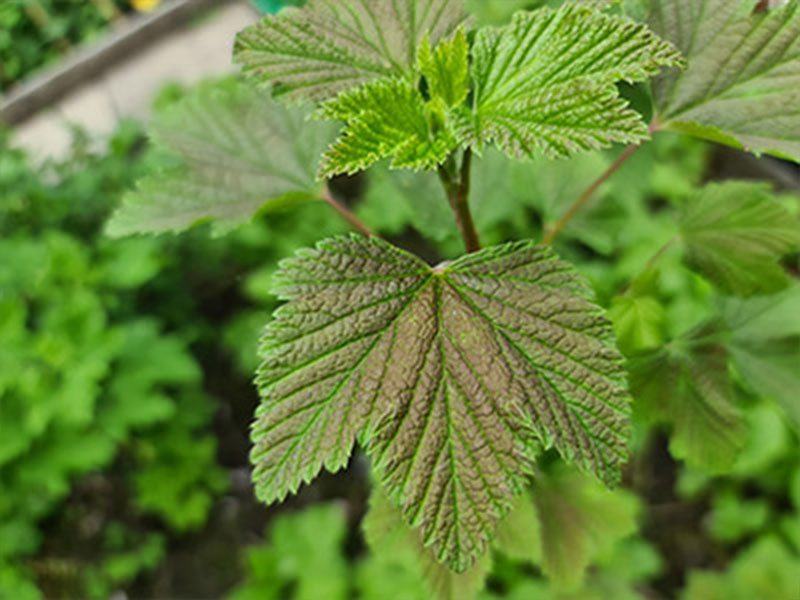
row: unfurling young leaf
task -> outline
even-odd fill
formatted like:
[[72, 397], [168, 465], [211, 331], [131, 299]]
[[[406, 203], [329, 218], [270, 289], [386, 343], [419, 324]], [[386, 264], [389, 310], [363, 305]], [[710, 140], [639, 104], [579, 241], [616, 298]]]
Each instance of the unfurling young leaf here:
[[446, 107], [453, 107], [461, 104], [466, 100], [469, 90], [468, 42], [463, 30], [458, 30], [451, 40], [443, 40], [433, 51], [428, 41], [424, 40], [419, 49], [418, 56], [418, 66], [420, 71], [425, 78], [430, 96], [435, 99], [439, 99]]
[[472, 76], [475, 87], [474, 109], [464, 108], [454, 121], [454, 127], [462, 141], [478, 149], [492, 140], [505, 152], [518, 158], [542, 152], [551, 157], [564, 157], [583, 151], [605, 147], [617, 142], [639, 142], [647, 136], [647, 129], [638, 114], [627, 107], [627, 102], [619, 97], [615, 84], [620, 81], [641, 81], [656, 74], [661, 67], [678, 65], [681, 58], [672, 45], [658, 39], [645, 27], [626, 18], [607, 15], [588, 5], [568, 3], [560, 8], [517, 13], [510, 24], [502, 27], [484, 27], [477, 32], [472, 50]]
[[468, 19], [460, 0], [313, 0], [309, 0], [303, 9], [288, 8], [275, 16], [267, 16], [259, 23], [244, 30], [237, 37], [233, 56], [246, 73], [274, 86], [274, 93], [296, 99], [324, 100], [378, 78], [397, 78], [410, 81], [420, 42], [427, 37], [434, 44], [449, 36]]
[[674, 340], [662, 348], [641, 353], [630, 361], [630, 381], [637, 408], [652, 420], [672, 424], [671, 451], [678, 457], [684, 459], [690, 464], [711, 471], [721, 471], [732, 465], [745, 441], [747, 431], [740, 410], [733, 402], [735, 394], [728, 371], [728, 351], [721, 342], [714, 341], [714, 330], [703, 328]]
[[320, 177], [327, 177], [342, 173], [352, 174], [365, 168], [383, 158], [392, 157], [392, 168], [433, 169], [444, 161], [455, 148], [456, 142], [450, 133], [442, 127], [434, 128], [429, 111], [420, 92], [407, 81], [398, 79], [376, 81], [344, 93], [324, 103], [316, 114], [319, 118], [345, 121], [346, 125], [341, 136], [326, 153], [320, 166]]
[[203, 221], [212, 221], [215, 232], [223, 232], [250, 219], [259, 211], [280, 208], [288, 203], [317, 196], [319, 192], [314, 170], [320, 154], [332, 138], [334, 128], [327, 124], [305, 122], [305, 111], [297, 109], [287, 110], [262, 94], [258, 94], [243, 84], [235, 84], [200, 90], [173, 107], [153, 123], [152, 134], [156, 142], [184, 160], [181, 168], [150, 176], [140, 181], [138, 189], [128, 193], [108, 224], [108, 232], [115, 236], [183, 230]]
[[800, 247], [800, 222], [773, 198], [768, 184], [727, 182], [706, 186], [697, 196], [688, 202], [681, 221], [681, 234], [686, 245], [688, 262], [710, 279], [725, 293], [746, 296], [761, 293], [772, 293], [787, 287], [789, 279], [778, 261], [782, 257]]
[[421, 527], [424, 543], [433, 545], [437, 557], [458, 571], [466, 569], [484, 549], [531, 470], [539, 445], [555, 446], [563, 456], [610, 484], [619, 479], [619, 464], [626, 458], [629, 406], [621, 357], [614, 347], [610, 324], [591, 298], [591, 291], [570, 265], [556, 259], [551, 249], [525, 241], [486, 249], [432, 269], [414, 256], [377, 239], [333, 238], [284, 262], [278, 276], [280, 296], [288, 300], [264, 334], [258, 384], [263, 400], [253, 432], [256, 491], [265, 502], [280, 499], [314, 477], [323, 466], [334, 472], [347, 463], [356, 435], [371, 454], [389, 496], [400, 505], [406, 522]]
[[758, 153], [769, 153], [800, 161], [800, 61], [800, 3], [793, 0], [782, 7], [755, 14], [755, 0], [661, 0], [653, 3], [650, 25], [657, 34], [674, 43], [686, 56], [689, 64], [685, 71], [671, 70], [653, 82], [658, 121], [661, 127], [684, 132]]

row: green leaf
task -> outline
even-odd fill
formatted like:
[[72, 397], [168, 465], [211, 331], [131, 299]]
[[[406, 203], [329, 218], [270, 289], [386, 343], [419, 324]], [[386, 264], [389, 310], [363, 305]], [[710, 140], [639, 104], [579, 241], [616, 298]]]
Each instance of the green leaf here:
[[479, 149], [487, 142], [494, 141], [507, 153], [515, 157], [531, 156], [538, 150], [551, 157], [565, 157], [579, 152], [608, 146], [615, 142], [637, 142], [647, 138], [647, 129], [638, 114], [627, 107], [627, 102], [619, 97], [615, 83], [619, 81], [641, 81], [655, 75], [662, 66], [679, 64], [679, 55], [671, 45], [658, 39], [645, 27], [626, 18], [607, 15], [586, 4], [568, 3], [556, 10], [544, 8], [533, 12], [517, 12], [509, 26], [483, 28], [478, 31], [472, 50], [472, 74], [475, 85], [474, 110], [464, 109], [452, 124], [463, 141]]
[[614, 324], [614, 329], [618, 339], [620, 348], [627, 354], [636, 351], [659, 346], [663, 341], [663, 332], [665, 317], [664, 306], [653, 297], [648, 295], [629, 294], [614, 298], [609, 314]]
[[675, 456], [684, 459], [691, 465], [715, 472], [727, 469], [732, 465], [744, 444], [747, 431], [739, 408], [733, 403], [734, 391], [728, 372], [728, 357], [726, 347], [713, 340], [713, 331], [700, 329], [673, 341], [659, 349], [641, 353], [630, 361], [630, 383], [636, 402], [635, 407], [653, 420], [670, 423], [673, 427], [670, 449]]
[[541, 527], [541, 553], [543, 570], [558, 586], [573, 587], [579, 583], [587, 566], [597, 553], [636, 531], [635, 517], [637, 509], [636, 497], [620, 490], [608, 491], [594, 481], [574, 471], [561, 469], [535, 480], [533, 494]]
[[382, 490], [377, 486], [372, 489], [369, 502], [369, 509], [362, 523], [365, 538], [373, 554], [379, 554], [393, 559], [400, 567], [412, 570], [417, 577], [423, 579], [429, 591], [425, 598], [433, 597], [439, 600], [472, 600], [482, 588], [491, 565], [490, 555], [485, 555], [467, 570], [461, 573], [455, 573], [437, 560], [432, 550], [425, 547], [417, 531], [413, 530], [404, 522], [400, 509], [393, 505]]
[[707, 186], [687, 204], [681, 223], [681, 234], [686, 245], [688, 262], [713, 282], [725, 293], [747, 296], [760, 293], [771, 293], [785, 288], [789, 280], [778, 260], [800, 246], [800, 222], [772, 197], [769, 185], [738, 182], [726, 182]]
[[274, 84], [274, 95], [285, 95], [292, 99], [324, 100], [378, 78], [399, 78], [410, 80], [420, 43], [427, 35], [434, 45], [451, 34], [468, 19], [459, 0], [309, 0], [303, 9], [287, 9], [275, 16], [269, 16], [238, 34], [234, 48], [234, 60], [243, 66], [243, 71], [261, 82]]
[[759, 153], [765, 152], [800, 161], [800, 59], [800, 4], [793, 1], [769, 11], [754, 13], [755, 0], [660, 0], [654, 3], [650, 24], [655, 32], [676, 45], [688, 58], [688, 68], [683, 72], [669, 71], [654, 82], [654, 95], [661, 126]]
[[139, 182], [138, 189], [128, 194], [108, 224], [107, 231], [113, 236], [181, 230], [210, 219], [217, 233], [250, 220], [258, 211], [277, 209], [289, 203], [318, 195], [314, 167], [320, 154], [332, 138], [334, 128], [330, 124], [308, 123], [301, 109], [288, 110], [242, 84], [203, 88], [174, 107], [155, 121], [152, 134], [157, 142], [182, 159], [183, 167], [151, 176]]
[[421, 44], [418, 54], [418, 68], [426, 79], [430, 95], [434, 98], [440, 100], [448, 107], [453, 107], [461, 104], [466, 100], [469, 89], [469, 82], [468, 43], [463, 30], [459, 29], [451, 39], [441, 41], [433, 51], [427, 39]]
[[541, 526], [534, 502], [530, 493], [527, 489], [523, 494], [517, 497], [514, 505], [507, 517], [500, 522], [497, 529], [494, 545], [498, 550], [515, 560], [528, 561], [538, 565], [542, 559], [541, 536]]
[[384, 158], [392, 158], [391, 168], [431, 169], [443, 162], [455, 147], [456, 143], [449, 131], [442, 127], [433, 127], [430, 113], [420, 92], [407, 81], [398, 79], [383, 79], [346, 92], [323, 104], [316, 114], [318, 118], [344, 121], [346, 124], [340, 137], [324, 155], [319, 172], [320, 179], [342, 173], [355, 173]]
[[786, 416], [796, 431], [800, 431], [800, 403], [797, 398], [800, 387], [800, 314], [797, 309], [800, 304], [800, 287], [796, 284], [780, 294], [743, 300], [728, 299], [722, 307], [722, 313], [732, 332], [729, 348], [733, 365], [755, 394], [775, 400], [783, 409]]
[[629, 406], [621, 360], [602, 309], [592, 303], [589, 288], [570, 265], [556, 259], [551, 249], [525, 241], [490, 248], [432, 268], [413, 256], [378, 239], [333, 237], [281, 264], [279, 294], [287, 300], [265, 332], [261, 351], [263, 359], [257, 381], [263, 399], [253, 431], [256, 490], [265, 502], [281, 499], [315, 476], [323, 466], [334, 472], [346, 464], [357, 434], [372, 456], [389, 495], [401, 505], [406, 522], [421, 527], [424, 541], [455, 570], [465, 570], [483, 550], [530, 471], [539, 442], [556, 447], [561, 454], [611, 484], [619, 478], [619, 463], [626, 459]]

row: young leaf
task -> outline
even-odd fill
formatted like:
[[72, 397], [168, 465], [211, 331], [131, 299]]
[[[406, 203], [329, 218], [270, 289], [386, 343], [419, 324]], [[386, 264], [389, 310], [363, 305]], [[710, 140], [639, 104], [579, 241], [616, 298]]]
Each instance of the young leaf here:
[[647, 129], [638, 114], [627, 107], [627, 102], [619, 97], [615, 84], [619, 81], [641, 81], [655, 75], [661, 67], [680, 64], [680, 57], [671, 45], [658, 39], [645, 27], [626, 18], [607, 15], [586, 4], [568, 3], [555, 10], [545, 8], [532, 12], [517, 12], [509, 26], [483, 28], [478, 31], [472, 50], [472, 74], [475, 85], [474, 110], [465, 109], [454, 120], [454, 126], [462, 140], [477, 148], [493, 140], [507, 153], [516, 157], [530, 156], [537, 150], [553, 157], [563, 157], [579, 152], [608, 146], [615, 142], [639, 142], [647, 136]]
[[684, 459], [690, 464], [712, 471], [725, 470], [734, 462], [745, 441], [746, 429], [740, 410], [732, 402], [734, 392], [727, 369], [727, 351], [724, 346], [705, 339], [710, 331], [700, 330], [675, 340], [659, 349], [642, 353], [632, 359], [630, 380], [637, 407], [654, 420], [671, 423], [673, 427], [671, 449], [676, 456]]
[[332, 471], [344, 466], [358, 434], [373, 458], [389, 495], [400, 504], [406, 521], [422, 528], [423, 540], [455, 570], [465, 570], [482, 551], [528, 475], [538, 442], [554, 446], [566, 457], [611, 484], [619, 478], [619, 463], [625, 459], [629, 406], [620, 354], [614, 348], [610, 325], [600, 308], [592, 303], [589, 288], [570, 265], [556, 259], [551, 249], [524, 242], [492, 247], [432, 269], [412, 255], [375, 238], [331, 238], [281, 264], [279, 294], [288, 301], [265, 331], [262, 349], [263, 362], [257, 380], [263, 399], [253, 431], [256, 487], [262, 500], [278, 500], [315, 476], [323, 466]]
[[323, 104], [316, 114], [319, 118], [344, 121], [346, 125], [340, 137], [326, 153], [320, 166], [320, 178], [328, 177], [341, 173], [351, 174], [364, 169], [380, 159], [392, 157], [392, 168], [431, 169], [442, 163], [454, 148], [456, 143], [451, 134], [444, 128], [432, 129], [427, 106], [420, 92], [407, 81], [398, 79], [383, 79], [346, 92]]
[[482, 588], [491, 565], [490, 555], [486, 554], [465, 572], [455, 573], [437, 560], [432, 550], [425, 547], [417, 531], [410, 528], [403, 520], [401, 510], [392, 504], [383, 491], [377, 486], [372, 489], [369, 502], [369, 509], [361, 524], [366, 541], [373, 553], [393, 557], [399, 561], [407, 557], [407, 563], [424, 581], [434, 598], [438, 600], [472, 600]]
[[108, 223], [108, 233], [117, 236], [139, 233], [154, 233], [183, 230], [205, 220], [212, 220], [216, 232], [222, 232], [248, 220], [258, 211], [278, 208], [290, 202], [315, 196], [317, 192], [314, 169], [318, 157], [332, 137], [333, 127], [325, 124], [306, 123], [304, 112], [297, 109], [287, 110], [265, 96], [237, 83], [231, 86], [206, 88], [189, 97], [155, 121], [152, 134], [157, 142], [183, 159], [183, 167], [145, 178], [136, 190], [126, 195], [121, 206]]
[[769, 11], [754, 13], [755, 0], [659, 0], [654, 3], [650, 24], [656, 33], [673, 42], [687, 57], [688, 67], [684, 72], [668, 71], [653, 83], [659, 123], [664, 127], [684, 132], [758, 153], [765, 152], [800, 161], [800, 51], [800, 4], [794, 1]]
[[285, 95], [292, 99], [322, 100], [334, 97], [340, 92], [385, 77], [408, 79], [412, 72], [421, 40], [427, 35], [434, 45], [451, 34], [468, 19], [462, 7], [462, 0], [309, 0], [303, 9], [287, 9], [275, 16], [269, 16], [238, 34], [234, 48], [234, 58], [244, 71], [262, 82], [272, 82], [275, 95]]
[[418, 66], [421, 73], [426, 79], [429, 92], [432, 98], [441, 100], [446, 107], [453, 107], [461, 104], [465, 101], [469, 91], [468, 43], [463, 30], [459, 29], [451, 40], [442, 40], [433, 51], [427, 39], [421, 44], [418, 54]]
[[746, 296], [761, 293], [773, 293], [787, 286], [789, 281], [778, 260], [800, 246], [800, 223], [770, 195], [769, 185], [738, 182], [707, 185], [699, 195], [688, 203], [681, 220], [681, 233], [687, 249], [689, 263], [715, 283], [725, 293]]

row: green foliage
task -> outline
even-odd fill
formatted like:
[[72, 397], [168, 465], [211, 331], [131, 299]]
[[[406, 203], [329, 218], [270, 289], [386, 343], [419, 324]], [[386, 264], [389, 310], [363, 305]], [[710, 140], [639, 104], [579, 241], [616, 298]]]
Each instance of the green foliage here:
[[[645, 500], [671, 503], [670, 471], [679, 469], [691, 540], [700, 540], [697, 564], [731, 566], [728, 575], [695, 574], [684, 591], [685, 598], [783, 593], [800, 535], [796, 513], [785, 510], [795, 434], [783, 424], [783, 415], [796, 423], [800, 325], [797, 321], [798, 202], [794, 196], [778, 197], [765, 185], [733, 181], [705, 186], [707, 148], [664, 129], [796, 158], [795, 80], [797, 73], [797, 5], [767, 11], [753, 2], [653, 0], [652, 30], [624, 15], [643, 16], [645, 2], [533, 2], [512, 16], [496, 2], [484, 5], [480, 20], [498, 24], [475, 27], [457, 0], [313, 0], [250, 26], [236, 38], [235, 57], [262, 91], [236, 84], [190, 97], [162, 123], [159, 139], [184, 161], [146, 182], [111, 224], [118, 233], [183, 229], [203, 219], [226, 231], [262, 209], [297, 208], [296, 219], [272, 210], [270, 225], [257, 220], [234, 235], [259, 269], [242, 277], [242, 290], [257, 306], [235, 318], [225, 336], [244, 366], [254, 344], [253, 321], [280, 304], [262, 336], [257, 380], [261, 401], [252, 431], [255, 492], [264, 502], [280, 501], [325, 470], [339, 471], [349, 464], [357, 441], [370, 457], [376, 481], [364, 533], [375, 554], [349, 565], [336, 558], [359, 545], [346, 537], [341, 514], [290, 518], [297, 540], [281, 535], [282, 519], [276, 522], [270, 547], [253, 552], [252, 579], [241, 594], [284, 598], [321, 596], [306, 571], [320, 570], [332, 597], [385, 598], [637, 598], [678, 593], [680, 537], [656, 539], [668, 567], [664, 580], [653, 581], [663, 566], [653, 547], [635, 537], [637, 503], [629, 494], [604, 488], [619, 482], [630, 442], [637, 454], [626, 479]], [[313, 171], [331, 129], [302, 125], [271, 97], [315, 102], [309, 113], [343, 127], [315, 172], [320, 180], [377, 166], [364, 178], [338, 179], [322, 192]], [[319, 202], [298, 206], [305, 199], [320, 199], [365, 237], [326, 237]], [[279, 246], [263, 242], [282, 222], [299, 228], [293, 256], [275, 267]], [[151, 510], [172, 514], [178, 501], [141, 474], [141, 493]], [[187, 469], [205, 492], [187, 505], [186, 518], [203, 511], [217, 484]], [[774, 581], [751, 576], [764, 553], [775, 565]], [[326, 527], [331, 535], [316, 547], [306, 541]], [[558, 245], [559, 255], [532, 240], [539, 236]], [[656, 512], [648, 520], [648, 536], [659, 532]], [[648, 468], [666, 475], [657, 485], [649, 481]], [[392, 243], [370, 234], [370, 227], [393, 236]], [[629, 148], [587, 153], [620, 142]], [[632, 426], [627, 379], [635, 396]], [[661, 451], [663, 428], [672, 457]], [[434, 267], [394, 243], [424, 255]], [[748, 498], [752, 485], [766, 498]], [[654, 143], [636, 150], [654, 132]]]
[[345, 121], [346, 125], [341, 136], [326, 153], [320, 167], [320, 177], [328, 177], [341, 173], [351, 174], [364, 169], [380, 159], [390, 157], [392, 168], [431, 169], [442, 163], [455, 148], [456, 142], [448, 130], [435, 126], [421, 93], [407, 81], [399, 79], [382, 79], [345, 92], [323, 104], [317, 114], [319, 118]]
[[692, 265], [708, 277], [725, 293], [748, 295], [780, 291], [788, 285], [789, 278], [777, 260], [800, 247], [800, 222], [773, 198], [768, 185], [731, 182], [706, 186], [698, 196], [689, 200], [681, 221], [681, 233], [687, 249], [687, 258]]
[[179, 231], [209, 219], [218, 233], [249, 220], [260, 211], [272, 211], [318, 195], [313, 166], [320, 152], [330, 140], [331, 129], [324, 125], [312, 126], [305, 122], [305, 113], [298, 109], [286, 110], [267, 98], [257, 96], [246, 86], [233, 82], [228, 85], [200, 89], [160, 116], [152, 128], [155, 141], [181, 159], [181, 165], [140, 181], [137, 190], [128, 194], [108, 225], [108, 233], [115, 236], [168, 231]]
[[52, 62], [70, 50], [71, 46], [92, 39], [108, 27], [114, 13], [102, 8], [109, 8], [113, 11], [129, 10], [128, 0], [108, 0], [104, 2], [86, 2], [66, 3], [55, 0], [4, 0], [0, 6], [0, 92], [5, 92], [17, 82], [42, 66]]
[[336, 505], [321, 505], [302, 512], [280, 517], [268, 528], [269, 545], [252, 549], [248, 553], [248, 563], [251, 577], [231, 593], [230, 600], [287, 600], [290, 594], [291, 600], [316, 600], [323, 598], [334, 600], [345, 600], [348, 596], [348, 586], [345, 560], [342, 554], [346, 525], [342, 508]]
[[758, 153], [765, 152], [800, 161], [800, 119], [795, 108], [800, 102], [800, 92], [797, 84], [800, 71], [800, 6], [792, 1], [777, 9], [754, 14], [755, 0], [659, 0], [653, 3], [650, 25], [657, 34], [674, 43], [688, 60], [688, 68], [682, 72], [675, 70], [666, 73], [654, 81], [654, 95], [659, 125]]
[[382, 77], [406, 79], [412, 74], [419, 44], [426, 38], [435, 44], [455, 31], [466, 19], [460, 0], [399, 0], [395, 2], [356, 0], [345, 7], [335, 0], [311, 0], [301, 9], [286, 9], [276, 16], [267, 16], [259, 23], [246, 29], [237, 36], [234, 51], [234, 59], [243, 66], [243, 71], [261, 82], [273, 84], [275, 95], [285, 95], [293, 99], [322, 100]]
[[661, 67], [678, 65], [681, 59], [672, 46], [658, 39], [645, 27], [627, 19], [603, 14], [591, 7], [575, 3], [568, 3], [558, 10], [542, 9], [532, 12], [517, 12], [510, 24], [499, 28], [482, 28], [477, 32], [472, 51], [473, 60], [471, 68], [475, 86], [474, 108], [457, 113], [455, 126], [459, 138], [480, 149], [485, 142], [493, 141], [506, 153], [519, 158], [542, 152], [551, 157], [565, 157], [579, 152], [608, 146], [615, 142], [639, 142], [647, 136], [646, 127], [637, 113], [627, 108], [627, 102], [620, 98], [614, 84], [619, 81], [641, 81], [656, 74]]
[[[63, 509], [74, 484], [92, 471], [94, 477], [111, 477], [112, 462], [134, 444], [152, 449], [132, 458], [133, 475], [118, 480], [119, 492], [129, 494], [132, 511], [158, 514], [175, 530], [203, 526], [209, 513], [212, 498], [226, 489], [228, 480], [216, 464], [216, 441], [199, 435], [209, 422], [213, 405], [200, 388], [201, 370], [181, 336], [164, 333], [164, 323], [155, 316], [131, 309], [135, 292], [159, 275], [166, 265], [161, 242], [153, 239], [104, 240], [98, 232], [109, 211], [108, 202], [152, 162], [136, 153], [142, 135], [128, 122], [111, 139], [108, 153], [99, 157], [87, 152], [84, 138], [78, 137], [67, 160], [34, 168], [23, 151], [3, 149], [0, 165], [0, 190], [10, 198], [17, 198], [0, 217], [0, 392], [0, 486], [0, 597], [37, 598], [56, 580], [66, 593], [78, 597], [106, 597], [136, 577], [141, 570], [154, 568], [165, 554], [165, 537], [159, 532], [114, 533], [101, 517], [96, 534], [107, 556], [39, 557], [43, 544], [53, 543], [40, 523], [62, 516], [79, 520], [80, 508]], [[73, 532], [76, 556], [85, 540]], [[163, 462], [153, 467], [157, 455]]]
[[625, 431], [628, 402], [622, 379], [621, 359], [611, 344], [610, 327], [577, 274], [547, 250], [525, 242], [491, 248], [432, 269], [413, 256], [382, 242], [360, 238], [334, 238], [283, 263], [276, 292], [290, 302], [278, 310], [264, 337], [258, 383], [264, 401], [253, 431], [256, 490], [265, 502], [281, 498], [315, 476], [323, 466], [334, 472], [346, 464], [356, 435], [365, 443], [390, 494], [401, 501], [406, 521], [422, 528], [424, 542], [433, 544], [438, 557], [460, 572], [483, 551], [497, 520], [503, 517], [530, 466], [537, 444], [553, 445], [566, 457], [610, 483], [619, 479], [618, 466], [625, 454]]

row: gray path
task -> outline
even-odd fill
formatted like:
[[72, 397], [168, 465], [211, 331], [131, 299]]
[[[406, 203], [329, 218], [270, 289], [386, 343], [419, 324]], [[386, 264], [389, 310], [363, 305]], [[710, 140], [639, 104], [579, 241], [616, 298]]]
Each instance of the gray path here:
[[191, 84], [206, 78], [222, 75], [234, 70], [231, 60], [232, 43], [236, 33], [259, 18], [246, 1], [225, 4], [193, 24], [163, 37], [98, 77], [72, 92], [53, 105], [16, 127], [14, 144], [25, 148], [38, 160], [62, 156], [69, 147], [70, 133], [67, 125], [71, 123], [85, 128], [93, 139], [99, 143], [113, 130], [120, 119], [127, 117], [146, 119], [149, 115], [153, 97], [168, 82]]

